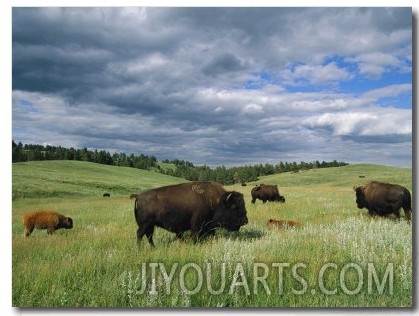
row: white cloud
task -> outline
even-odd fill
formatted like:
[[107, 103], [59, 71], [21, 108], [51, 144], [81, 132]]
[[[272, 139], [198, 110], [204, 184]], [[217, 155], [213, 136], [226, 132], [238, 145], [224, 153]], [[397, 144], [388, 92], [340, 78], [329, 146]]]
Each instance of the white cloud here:
[[411, 113], [409, 110], [393, 109], [392, 110], [376, 108], [371, 108], [370, 111], [349, 112], [337, 113], [327, 113], [310, 117], [304, 121], [304, 125], [312, 129], [319, 128], [329, 128], [333, 130], [333, 134], [337, 136], [345, 136], [349, 135], [364, 136], [402, 135], [411, 135], [412, 131], [412, 126]]
[[263, 113], [263, 106], [253, 103], [249, 103], [251, 104], [247, 104], [243, 109], [243, 112], [246, 113], [254, 114], [257, 113]]
[[345, 69], [339, 68], [335, 62], [331, 62], [325, 65], [298, 65], [292, 70], [285, 71], [283, 75], [287, 80], [289, 82], [293, 82], [297, 85], [299, 80], [303, 80], [304, 83], [319, 84], [341, 81], [345, 81], [351, 79], [352, 75]]
[[391, 85], [376, 89], [370, 90], [362, 95], [362, 98], [365, 98], [371, 100], [376, 100], [381, 98], [390, 97], [395, 97], [404, 94], [411, 93], [412, 91], [412, 85], [410, 84], [397, 84], [395, 85]]
[[360, 74], [368, 77], [377, 78], [384, 73], [389, 71], [393, 68], [401, 68], [402, 64], [398, 58], [394, 54], [386, 53], [381, 53], [378, 52], [374, 53], [360, 54], [355, 58], [351, 60], [356, 62], [358, 66]]

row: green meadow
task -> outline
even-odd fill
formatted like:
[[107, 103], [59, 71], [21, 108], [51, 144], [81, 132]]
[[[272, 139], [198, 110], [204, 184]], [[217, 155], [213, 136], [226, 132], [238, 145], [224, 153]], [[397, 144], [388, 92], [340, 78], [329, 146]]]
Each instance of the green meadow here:
[[[19, 307], [309, 307], [412, 307], [412, 225], [405, 220], [403, 210], [400, 222], [394, 218], [370, 218], [365, 209], [359, 210], [356, 206], [353, 187], [375, 180], [400, 184], [412, 191], [412, 170], [372, 165], [350, 165], [343, 167], [311, 170], [261, 177], [259, 182], [225, 187], [244, 193], [249, 223], [234, 233], [219, 229], [214, 236], [195, 244], [186, 235], [184, 240], [175, 240], [175, 235], [157, 227], [154, 235], [155, 249], [151, 248], [145, 237], [139, 249], [136, 244], [136, 224], [133, 213], [134, 201], [129, 199], [129, 194], [160, 186], [184, 182], [184, 179], [165, 176], [155, 172], [76, 161], [40, 161], [12, 164], [12, 304]], [[61, 229], [49, 237], [45, 230], [35, 230], [29, 238], [23, 237], [22, 215], [33, 210], [55, 210], [73, 218], [74, 228], [69, 230]], [[250, 189], [257, 183], [278, 184], [280, 192], [286, 199], [285, 203], [251, 203]], [[265, 224], [271, 218], [301, 221], [302, 227], [283, 230], [268, 229]], [[104, 192], [109, 192], [111, 197], [102, 197]]]

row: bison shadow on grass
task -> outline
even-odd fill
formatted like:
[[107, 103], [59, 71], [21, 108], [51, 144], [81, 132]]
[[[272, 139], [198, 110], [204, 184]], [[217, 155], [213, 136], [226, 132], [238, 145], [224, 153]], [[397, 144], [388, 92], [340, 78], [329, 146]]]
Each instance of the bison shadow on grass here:
[[263, 230], [251, 227], [248, 227], [244, 229], [236, 232], [229, 232], [225, 230], [220, 230], [217, 235], [218, 237], [241, 241], [250, 241], [258, 239], [260, 239], [266, 235], [266, 232]]
[[[229, 231], [225, 229], [217, 229], [215, 234], [211, 235], [207, 235], [200, 237], [197, 241], [200, 243], [204, 244], [208, 242], [227, 240], [240, 241], [247, 242], [262, 238], [266, 235], [266, 231], [260, 229], [247, 227], [246, 229], [242, 229], [239, 231]], [[168, 235], [159, 240], [166, 244], [169, 244], [176, 241], [183, 243], [195, 243], [196, 241], [192, 235], [190, 231], [177, 235], [176, 237], [168, 236]]]

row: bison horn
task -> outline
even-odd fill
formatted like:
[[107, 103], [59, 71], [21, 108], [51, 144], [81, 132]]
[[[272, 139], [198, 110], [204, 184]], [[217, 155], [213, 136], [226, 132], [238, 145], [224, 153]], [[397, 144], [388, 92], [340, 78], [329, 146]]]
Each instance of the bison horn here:
[[228, 202], [229, 199], [233, 193], [231, 192], [226, 198], [226, 202]]

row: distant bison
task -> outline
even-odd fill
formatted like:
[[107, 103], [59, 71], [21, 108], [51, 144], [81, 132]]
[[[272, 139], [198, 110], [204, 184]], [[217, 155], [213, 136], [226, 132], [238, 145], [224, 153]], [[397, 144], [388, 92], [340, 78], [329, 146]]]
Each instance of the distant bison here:
[[131, 199], [135, 198], [140, 194], [132, 194], [128, 197]]
[[110, 193], [105, 192], [103, 195], [103, 197], [110, 197]]
[[47, 234], [54, 234], [55, 230], [62, 228], [70, 229], [73, 228], [73, 220], [69, 217], [67, 217], [57, 212], [53, 211], [33, 211], [35, 212], [28, 213], [22, 216], [22, 220], [24, 225], [24, 236], [29, 236], [35, 228], [40, 229], [47, 229]]
[[270, 219], [267, 223], [267, 227], [270, 228], [286, 228], [295, 227], [299, 227], [301, 226], [300, 222], [295, 221], [291, 220], [278, 220]]
[[369, 215], [378, 215], [383, 216], [391, 214], [395, 214], [400, 219], [400, 208], [403, 208], [407, 220], [410, 221], [412, 216], [411, 201], [411, 194], [406, 188], [396, 184], [392, 184], [374, 181], [367, 183], [365, 186], [353, 187], [356, 194], [356, 204], [359, 209], [366, 208], [368, 209]]
[[248, 223], [244, 199], [242, 194], [238, 192], [232, 191], [227, 192], [219, 183], [213, 182], [192, 182], [182, 184], [166, 186], [149, 190], [140, 194], [136, 197], [135, 204], [134, 213], [136, 221], [139, 227], [137, 231], [137, 245], [145, 234], [151, 246], [154, 246], [153, 239], [153, 234], [155, 226], [161, 227], [176, 234], [176, 237], [180, 237], [183, 232], [190, 230], [194, 241], [198, 241], [200, 237], [212, 234], [217, 227], [221, 227], [231, 231], [238, 231], [241, 226]]
[[255, 203], [256, 199], [262, 200], [264, 204], [267, 201], [272, 201], [285, 202], [285, 200], [284, 196], [281, 196], [278, 190], [278, 186], [276, 185], [267, 185], [261, 184], [261, 185], [254, 187], [251, 191], [252, 199], [251, 203]]

